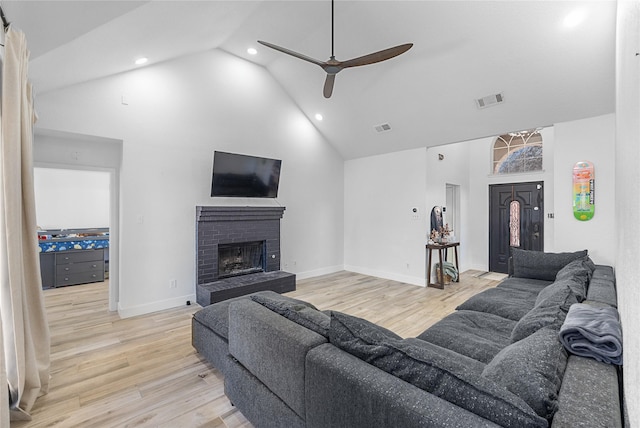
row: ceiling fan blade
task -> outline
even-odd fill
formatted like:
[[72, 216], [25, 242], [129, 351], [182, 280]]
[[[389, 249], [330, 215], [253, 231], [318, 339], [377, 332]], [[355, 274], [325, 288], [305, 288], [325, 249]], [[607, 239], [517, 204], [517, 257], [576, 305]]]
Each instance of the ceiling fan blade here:
[[278, 46], [271, 43], [266, 42], [258, 40], [258, 43], [273, 49], [295, 57], [309, 62], [317, 65], [321, 67], [325, 66], [325, 63], [323, 62], [307, 56], [296, 52], [289, 49]]
[[339, 67], [344, 68], [367, 65], [387, 60], [399, 55], [409, 50], [413, 45], [413, 43], [409, 43], [400, 45], [373, 53], [356, 58], [341, 62]]
[[327, 74], [326, 80], [324, 85], [323, 94], [325, 98], [330, 98], [332, 94], [333, 89], [336, 75], [334, 74]]

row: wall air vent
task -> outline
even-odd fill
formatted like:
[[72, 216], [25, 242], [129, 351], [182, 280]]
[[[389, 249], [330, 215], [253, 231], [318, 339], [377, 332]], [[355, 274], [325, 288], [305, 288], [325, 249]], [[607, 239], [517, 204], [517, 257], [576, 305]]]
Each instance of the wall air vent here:
[[387, 123], [384, 123], [379, 125], [373, 126], [377, 133], [389, 131], [391, 130], [391, 126]]
[[504, 102], [504, 97], [502, 93], [497, 93], [499, 94], [495, 94], [476, 99], [476, 104], [478, 108], [485, 108], [493, 105], [500, 104]]

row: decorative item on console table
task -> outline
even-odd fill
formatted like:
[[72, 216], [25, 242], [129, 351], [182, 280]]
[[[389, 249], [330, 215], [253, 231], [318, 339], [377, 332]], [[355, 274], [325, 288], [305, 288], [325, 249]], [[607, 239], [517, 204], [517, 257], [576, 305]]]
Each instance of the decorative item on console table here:
[[445, 244], [449, 242], [451, 234], [453, 231], [449, 229], [449, 225], [445, 224], [444, 226], [441, 226], [437, 229], [432, 229], [430, 236], [430, 241], [433, 243]]

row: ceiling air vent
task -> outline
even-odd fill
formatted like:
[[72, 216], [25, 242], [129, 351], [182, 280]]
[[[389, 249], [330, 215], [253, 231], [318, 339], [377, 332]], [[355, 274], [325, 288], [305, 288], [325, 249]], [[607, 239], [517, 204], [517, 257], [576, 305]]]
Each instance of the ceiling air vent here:
[[479, 109], [480, 108], [485, 108], [494, 105], [499, 104], [504, 102], [504, 97], [502, 93], [497, 93], [499, 94], [495, 94], [476, 99], [476, 103]]
[[374, 126], [374, 128], [378, 133], [383, 132], [389, 131], [391, 130], [391, 126], [387, 123], [383, 123], [385, 124], [382, 124]]

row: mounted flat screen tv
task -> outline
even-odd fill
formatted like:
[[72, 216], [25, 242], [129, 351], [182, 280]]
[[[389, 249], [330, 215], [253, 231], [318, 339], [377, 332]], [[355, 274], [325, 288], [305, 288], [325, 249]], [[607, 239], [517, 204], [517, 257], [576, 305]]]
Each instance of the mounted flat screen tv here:
[[271, 159], [246, 155], [215, 151], [214, 156], [211, 193], [211, 197], [242, 197], [277, 198], [281, 165], [281, 160]]

